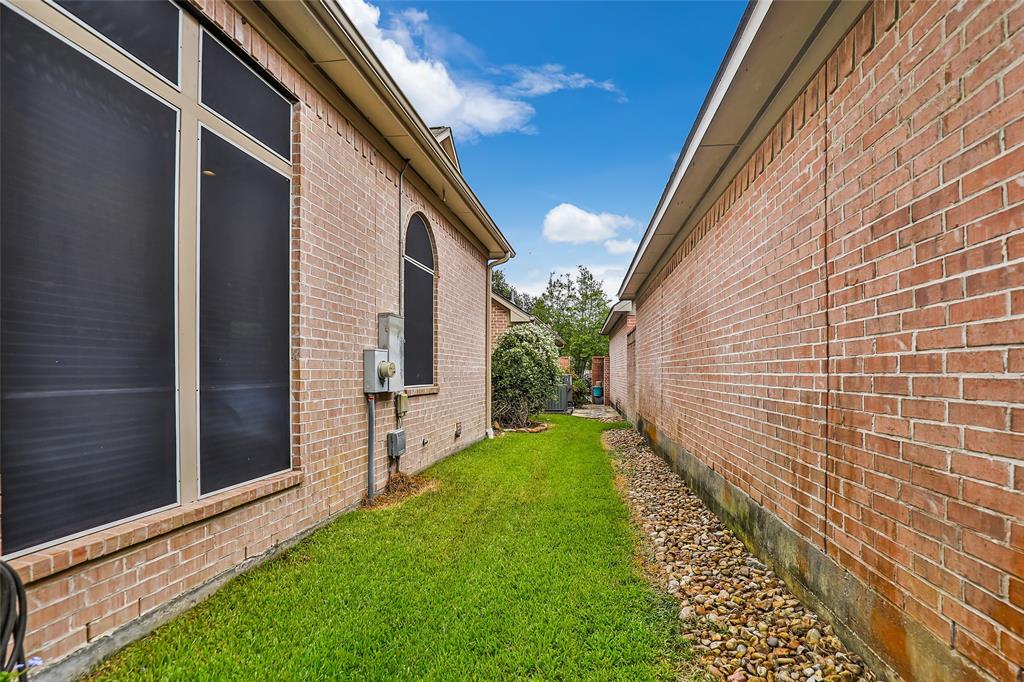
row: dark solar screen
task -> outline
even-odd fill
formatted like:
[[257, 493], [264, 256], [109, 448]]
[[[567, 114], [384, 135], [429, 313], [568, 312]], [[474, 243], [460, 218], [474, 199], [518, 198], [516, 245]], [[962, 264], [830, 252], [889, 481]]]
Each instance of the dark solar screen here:
[[206, 105], [286, 159], [290, 159], [291, 122], [291, 104], [264, 80], [244, 64], [224, 46], [204, 31], [202, 38], [202, 62], [201, 66], [202, 102]]
[[167, 0], [57, 0], [58, 4], [171, 82], [178, 84], [179, 34], [179, 8]]
[[405, 276], [404, 286], [405, 296], [404, 305], [405, 335], [405, 383], [412, 386], [433, 384], [433, 302], [434, 288], [433, 275], [407, 260], [404, 264]]
[[177, 500], [175, 382], [175, 260], [176, 112], [7, 8], [0, 10], [0, 332], [0, 453], [3, 550], [6, 554], [173, 503]]
[[410, 220], [407, 232], [405, 250], [406, 254], [429, 269], [434, 269], [434, 261], [428, 228], [420, 215], [415, 214]]
[[206, 493], [290, 467], [289, 320], [289, 264], [290, 180], [205, 129], [202, 134], [200, 213], [200, 489]]

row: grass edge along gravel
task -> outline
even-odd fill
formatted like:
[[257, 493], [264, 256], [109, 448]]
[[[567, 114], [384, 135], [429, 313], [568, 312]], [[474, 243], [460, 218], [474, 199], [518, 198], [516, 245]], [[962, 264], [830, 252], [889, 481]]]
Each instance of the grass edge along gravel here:
[[610, 456], [601, 444], [602, 431], [627, 426], [556, 415], [549, 418], [555, 427], [541, 434], [511, 434], [476, 444], [428, 469], [423, 475], [437, 480], [437, 488], [389, 508], [352, 511], [318, 531], [281, 556], [233, 580], [206, 601], [103, 663], [93, 674], [96, 679], [167, 680], [284, 679], [676, 679], [693, 675], [670, 596], [655, 589], [641, 572], [642, 540], [616, 487]]

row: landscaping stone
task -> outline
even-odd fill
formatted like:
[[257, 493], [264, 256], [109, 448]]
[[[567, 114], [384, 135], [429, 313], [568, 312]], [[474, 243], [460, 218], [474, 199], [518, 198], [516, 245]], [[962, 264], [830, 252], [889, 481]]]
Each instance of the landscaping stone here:
[[648, 541], [648, 570], [654, 580], [678, 600], [682, 633], [691, 640], [698, 662], [715, 678], [736, 682], [836, 681], [876, 680], [859, 656], [847, 650], [828, 625], [800, 603], [774, 571], [756, 559], [634, 430], [616, 430], [605, 433], [605, 443], [616, 451], [615, 465], [623, 479], [630, 509]]

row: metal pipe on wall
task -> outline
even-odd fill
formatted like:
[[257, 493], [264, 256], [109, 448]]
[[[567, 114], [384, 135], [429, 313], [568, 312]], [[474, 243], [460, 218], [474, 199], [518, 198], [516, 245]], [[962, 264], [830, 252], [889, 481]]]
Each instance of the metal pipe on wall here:
[[399, 314], [404, 316], [404, 288], [403, 284], [404, 272], [404, 228], [405, 230], [403, 210], [404, 176], [407, 169], [410, 163], [409, 159], [405, 159], [404, 164], [400, 172], [398, 182], [398, 244], [399, 286]]
[[374, 469], [375, 447], [375, 404], [376, 402], [374, 394], [367, 394], [368, 443], [367, 447], [368, 453], [368, 493], [367, 497], [368, 501], [372, 502], [375, 494], [375, 473]]

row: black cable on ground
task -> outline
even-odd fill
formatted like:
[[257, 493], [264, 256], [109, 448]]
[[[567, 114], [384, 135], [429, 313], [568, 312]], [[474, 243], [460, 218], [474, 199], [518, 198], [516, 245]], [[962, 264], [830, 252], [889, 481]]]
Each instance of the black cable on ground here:
[[0, 657], [0, 670], [7, 672], [20, 671], [19, 680], [28, 678], [24, 646], [27, 623], [27, 597], [24, 586], [16, 571], [5, 562], [0, 561]]

